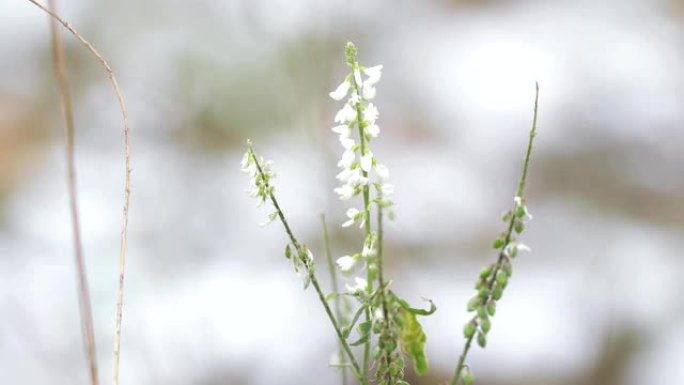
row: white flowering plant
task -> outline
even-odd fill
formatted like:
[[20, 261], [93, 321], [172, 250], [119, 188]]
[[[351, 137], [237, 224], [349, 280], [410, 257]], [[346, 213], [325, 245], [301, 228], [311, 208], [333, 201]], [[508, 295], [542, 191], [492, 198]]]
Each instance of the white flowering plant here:
[[[340, 199], [349, 205], [342, 227], [359, 226], [363, 236], [360, 250], [333, 260], [328, 243], [327, 229], [323, 220], [327, 256], [333, 291], [327, 295], [322, 289], [315, 270], [315, 258], [310, 249], [296, 238], [275, 195], [273, 164], [257, 156], [250, 140], [240, 168], [250, 177], [249, 195], [257, 199], [260, 205], [270, 202], [274, 209], [265, 223], [280, 219], [289, 239], [284, 255], [293, 263], [298, 274], [303, 273], [306, 288], [312, 285], [339, 340], [339, 348], [330, 364], [341, 369], [342, 382], [346, 385], [348, 372], [358, 384], [405, 385], [405, 357], [409, 358], [416, 373], [423, 376], [429, 369], [425, 349], [426, 337], [418, 317], [432, 315], [436, 310], [434, 303], [428, 299], [429, 309], [414, 308], [390, 288], [392, 282], [384, 276], [383, 233], [383, 219], [393, 219], [393, 185], [389, 183], [389, 171], [372, 152], [371, 144], [380, 134], [378, 123], [379, 111], [372, 101], [376, 94], [376, 87], [382, 76], [382, 66], [363, 67], [358, 63], [356, 46], [348, 42], [345, 49], [347, 67], [350, 71], [336, 89], [328, 94], [332, 99], [345, 102], [335, 116], [332, 132], [338, 135], [343, 152], [337, 165], [340, 169], [336, 176], [340, 185], [333, 190]], [[537, 107], [539, 89], [537, 85], [534, 109], [534, 116], [522, 173], [512, 208], [501, 217], [507, 224], [506, 230], [494, 241], [493, 248], [499, 252], [496, 261], [482, 270], [475, 286], [477, 293], [467, 304], [467, 311], [476, 313], [463, 329], [465, 343], [450, 384], [472, 385], [474, 377], [466, 361], [473, 339], [484, 349], [498, 302], [502, 296], [512, 272], [512, 262], [520, 252], [531, 250], [515, 238], [525, 230], [525, 221], [532, 218], [526, 207], [524, 192], [533, 141], [536, 134]], [[337, 286], [338, 273], [351, 280], [354, 285], [346, 284], [343, 292]]]

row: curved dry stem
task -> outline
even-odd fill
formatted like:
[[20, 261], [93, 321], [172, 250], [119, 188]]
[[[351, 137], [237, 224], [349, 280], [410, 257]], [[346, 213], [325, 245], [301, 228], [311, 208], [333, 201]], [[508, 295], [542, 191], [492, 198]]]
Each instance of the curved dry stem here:
[[[89, 377], [92, 385], [98, 385], [98, 375], [97, 360], [91, 304], [81, 238], [77, 193], [76, 172], [74, 153], [74, 143], [75, 131], [70, 92], [64, 55], [64, 50], [58, 24], [55, 20], [51, 18], [50, 29], [54, 71], [66, 130], [67, 186], [68, 190], [73, 239], [74, 255], [76, 264], [81, 326], [85, 348], [89, 366]], [[55, 12], [56, 8], [56, 0], [48, 0], [49, 9]]]
[[77, 31], [73, 27], [54, 12], [34, 0], [27, 0], [47, 14], [54, 20], [58, 22], [82, 43], [100, 63], [107, 73], [116, 95], [117, 99], [123, 119], [124, 127], [125, 176], [124, 189], [123, 218], [121, 230], [119, 262], [119, 282], [117, 295], [114, 346], [113, 381], [114, 385], [118, 385], [122, 314], [123, 304], [123, 294], [128, 226], [129, 207], [131, 190], [131, 183], [130, 138], [129, 131], [128, 114], [122, 94], [115, 75], [108, 63], [98, 51]]

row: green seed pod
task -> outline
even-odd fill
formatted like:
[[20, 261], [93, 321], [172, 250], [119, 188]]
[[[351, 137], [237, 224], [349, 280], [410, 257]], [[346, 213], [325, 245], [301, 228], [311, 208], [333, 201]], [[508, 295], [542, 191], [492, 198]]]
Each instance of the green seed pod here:
[[491, 275], [492, 271], [492, 270], [491, 266], [487, 266], [483, 268], [480, 273], [480, 278], [481, 278], [485, 279]]
[[292, 254], [291, 251], [290, 245], [288, 244], [285, 249], [285, 257], [288, 259], [290, 259]]
[[478, 295], [482, 300], [487, 299], [487, 298], [489, 294], [489, 290], [485, 287], [484, 287], [479, 290]]
[[485, 306], [479, 306], [477, 310], [478, 317], [482, 319], [486, 319], [487, 318], [487, 314]]
[[483, 281], [480, 279], [479, 278], [476, 282], [475, 286], [475, 290], [479, 290], [478, 291], [483, 287]]
[[525, 227], [523, 222], [521, 221], [523, 220], [516, 220], [514, 224], [514, 228], [515, 232], [519, 234], [523, 232]]
[[482, 318], [481, 325], [480, 325], [484, 334], [486, 334], [490, 331], [491, 327], [491, 322], [489, 318]]
[[499, 237], [493, 242], [492, 247], [495, 249], [499, 249], [503, 247], [505, 243], [505, 239], [501, 237]]
[[503, 294], [503, 290], [500, 286], [496, 285], [492, 293], [492, 297], [496, 300], [500, 300]]
[[501, 287], [505, 287], [507, 285], [508, 279], [508, 275], [504, 272], [499, 272], [496, 277], [496, 281]]
[[503, 270], [507, 275], [510, 279], [510, 277], [512, 274], [512, 266], [510, 262], [509, 261], [505, 261], [503, 265]]
[[469, 322], [464, 326], [464, 330], [463, 330], [465, 338], [471, 338], [474, 334], [476, 330], [476, 325], [473, 323], [475, 322]]
[[477, 339], [478, 344], [481, 348], [485, 348], [487, 343], [485, 334], [478, 332]]
[[494, 300], [490, 300], [492, 301], [489, 301], [486, 307], [487, 307], [487, 311], [490, 316], [494, 316], [496, 312], [496, 303]]
[[525, 206], [523, 205], [521, 205], [517, 207], [515, 211], [515, 215], [517, 218], [521, 218], [525, 216]]
[[472, 385], [474, 381], [474, 377], [472, 372], [468, 366], [465, 366], [462, 373], [463, 384], [466, 385]]
[[477, 308], [481, 303], [482, 302], [480, 297], [478, 296], [471, 298], [467, 305], [467, 308], [468, 312], [471, 312], [476, 310]]

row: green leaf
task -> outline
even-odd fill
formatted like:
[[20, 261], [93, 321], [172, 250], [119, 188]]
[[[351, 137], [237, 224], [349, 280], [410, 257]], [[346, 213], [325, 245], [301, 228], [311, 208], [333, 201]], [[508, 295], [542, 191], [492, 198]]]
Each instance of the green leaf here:
[[403, 309], [415, 315], [419, 315], [426, 316], [433, 314], [437, 309], [436, 305], [434, 303], [431, 299], [424, 298], [422, 299], [430, 303], [430, 307], [428, 310], [413, 308], [404, 300], [398, 297], [392, 293], [390, 293], [393, 299], [398, 302]]
[[349, 344], [352, 346], [358, 346], [364, 344], [368, 341], [369, 341], [369, 334], [367, 334], [362, 336], [356, 341]]
[[424, 349], [425, 349], [426, 336], [420, 324], [417, 319], [416, 314], [406, 309], [402, 308], [400, 311], [404, 321], [401, 330], [401, 346], [404, 353], [410, 357], [414, 365], [415, 372], [420, 375], [426, 374], [428, 370], [428, 364]]
[[327, 302], [332, 301], [336, 299], [340, 296], [339, 293], [335, 292], [332, 292], [325, 296], [326, 303]]
[[371, 320], [367, 320], [369, 321], [366, 321], [359, 323], [358, 327], [359, 333], [363, 336], [367, 336], [369, 333], [371, 329], [372, 325], [372, 321]]

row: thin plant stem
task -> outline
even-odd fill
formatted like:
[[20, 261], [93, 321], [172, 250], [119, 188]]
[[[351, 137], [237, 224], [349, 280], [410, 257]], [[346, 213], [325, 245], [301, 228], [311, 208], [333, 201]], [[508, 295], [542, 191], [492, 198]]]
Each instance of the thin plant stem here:
[[[365, 218], [364, 231], [365, 233], [364, 240], [369, 238], [372, 231], [370, 217], [370, 193], [368, 183], [363, 188], [364, 214]], [[365, 135], [363, 123], [362, 111], [359, 104], [356, 105], [357, 123], [360, 141], [360, 149], [362, 157], [366, 152], [366, 148]], [[363, 368], [363, 375], [367, 378], [369, 373], [370, 365], [370, 355], [371, 341], [370, 338], [364, 343]], [[373, 272], [369, 265], [367, 269], [367, 290], [368, 296], [373, 292]], [[355, 92], [361, 96], [359, 85], [352, 75]], [[365, 314], [366, 322], [371, 322], [371, 312], [369, 307]], [[354, 57], [353, 68], [354, 71], [358, 71], [358, 63]], [[368, 178], [368, 172], [362, 169], [362, 177]]]
[[[332, 310], [326, 300], [319, 283], [308, 261], [302, 260], [306, 269], [312, 284], [327, 315], [335, 330], [339, 340], [345, 352], [348, 356], [355, 374], [359, 379], [363, 385], [368, 385], [367, 379], [361, 376], [361, 371], [358, 363], [351, 350], [350, 346], [347, 342], [335, 317]], [[300, 258], [302, 245], [298, 241], [285, 217], [283, 212], [273, 192], [268, 194], [280, 220], [284, 227], [287, 234], [297, 251], [297, 258]], [[253, 158], [258, 171], [261, 177], [264, 178], [264, 174], [261, 166], [251, 146], [249, 147], [250, 154]]]
[[120, 242], [119, 265], [117, 299], [116, 306], [114, 343], [113, 374], [113, 384], [118, 385], [122, 319], [125, 267], [128, 232], [129, 207], [130, 203], [131, 187], [131, 174], [132, 170], [131, 161], [130, 139], [128, 118], [128, 114], [122, 93], [115, 75], [109, 64], [90, 42], [85, 39], [80, 33], [58, 15], [42, 5], [35, 0], [28, 0], [59, 23], [81, 42], [100, 63], [105, 70], [109, 78], [117, 98], [119, 108], [123, 118], [124, 152], [125, 171], [123, 209]]
[[[54, 72], [58, 88], [61, 107], [66, 129], [66, 137], [67, 181], [73, 239], [74, 254], [77, 270], [77, 278], [81, 326], [87, 359], [89, 364], [89, 374], [91, 385], [99, 384], [95, 338], [91, 304], [81, 236], [77, 192], [75, 157], [75, 134], [73, 114], [69, 84], [66, 68], [63, 45], [57, 21], [51, 18], [50, 23], [51, 40]], [[48, 0], [49, 10], [56, 11], [56, 0]]]
[[[536, 133], [536, 129], [538, 110], [539, 84], [535, 82], [535, 97], [533, 119], [528, 142], [524, 164], [520, 180], [518, 186], [517, 197], [521, 197], [524, 192], [533, 143]], [[466, 341], [462, 352], [460, 356], [451, 381], [449, 385], [458, 385], [461, 379], [461, 375], [464, 368], [466, 358], [470, 350], [475, 334], [474, 332]], [[504, 248], [499, 254], [488, 285], [489, 289], [486, 297], [481, 303], [487, 303], [492, 296], [495, 279], [504, 261], [508, 258], [505, 253]], [[511, 215], [505, 235], [504, 246], [510, 243], [513, 231], [515, 219], [515, 215]]]
[[[325, 254], [329, 269], [332, 289], [334, 293], [339, 293], [339, 287], [337, 279], [337, 270], [335, 267], [335, 263], [332, 256], [328, 231], [325, 215], [321, 213], [320, 218], [324, 241]], [[340, 304], [341, 299], [338, 296], [334, 301], [334, 308], [336, 317], [339, 323], [342, 319], [342, 312]], [[344, 366], [344, 357], [340, 357], [342, 360], [341, 375], [342, 385], [347, 385], [347, 376], [346, 369]], [[340, 350], [344, 350], [342, 345], [340, 342], [339, 346]]]
[[531, 155], [534, 137], [536, 136], [536, 130], [538, 114], [539, 83], [535, 81], [535, 99], [534, 106], [533, 119], [532, 126], [530, 131], [528, 145], [526, 154], [524, 164], [522, 175], [519, 184], [517, 192], [517, 196], [522, 198], [524, 192]]
[[[384, 280], [383, 257], [383, 219], [382, 196], [379, 192], [377, 208], [377, 252], [378, 276], [382, 310], [386, 325], [385, 327], [390, 328], [390, 323], [393, 321], [389, 315], [387, 299], [387, 287]], [[385, 357], [386, 363], [389, 367], [391, 360], [391, 352], [385, 350]], [[392, 384], [391, 370], [388, 370], [388, 375], [387, 384]]]

